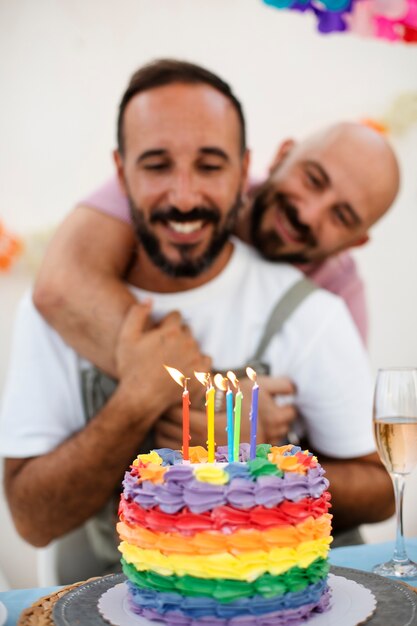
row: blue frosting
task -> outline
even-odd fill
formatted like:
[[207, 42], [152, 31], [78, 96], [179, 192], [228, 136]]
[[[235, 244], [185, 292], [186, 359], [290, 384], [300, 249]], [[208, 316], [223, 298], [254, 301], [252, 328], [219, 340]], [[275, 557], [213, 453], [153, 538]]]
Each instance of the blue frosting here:
[[248, 465], [237, 462], [233, 462], [225, 466], [224, 470], [229, 476], [230, 481], [234, 478], [243, 478], [251, 480], [254, 480], [250, 473]]
[[165, 466], [169, 465], [171, 466], [182, 462], [182, 455], [179, 450], [175, 450], [168, 448], [161, 448], [153, 450], [162, 458], [162, 465]]
[[302, 591], [290, 592], [282, 596], [271, 598], [266, 598], [262, 596], [254, 596], [250, 598], [242, 598], [226, 603], [220, 603], [212, 598], [199, 596], [194, 597], [190, 596], [185, 597], [177, 593], [163, 593], [151, 590], [140, 589], [128, 581], [131, 600], [140, 608], [155, 610], [160, 614], [173, 611], [177, 611], [193, 619], [203, 618], [209, 616], [220, 618], [229, 618], [248, 615], [260, 616], [267, 613], [297, 608], [307, 604], [319, 602], [321, 596], [327, 584], [325, 579], [309, 586]]

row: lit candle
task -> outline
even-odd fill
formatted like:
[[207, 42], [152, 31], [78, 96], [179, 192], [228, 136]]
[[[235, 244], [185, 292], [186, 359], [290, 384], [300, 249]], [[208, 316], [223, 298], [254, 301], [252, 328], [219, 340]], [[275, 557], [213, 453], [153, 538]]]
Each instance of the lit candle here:
[[215, 410], [214, 402], [215, 398], [215, 389], [212, 384], [210, 374], [201, 372], [194, 372], [195, 376], [202, 384], [206, 385], [206, 404], [207, 426], [207, 440], [208, 462], [213, 464], [215, 461], [215, 424], [214, 420]]
[[255, 371], [251, 368], [247, 366], [246, 371], [248, 376], [253, 383], [251, 404], [250, 415], [250, 423], [251, 427], [250, 432], [250, 459], [252, 460], [256, 458], [257, 431], [258, 411], [258, 405], [259, 387], [257, 383], [257, 376]]
[[179, 385], [183, 387], [182, 402], [182, 421], [183, 443], [182, 449], [183, 457], [183, 461], [189, 461], [189, 439], [190, 441], [189, 426], [190, 420], [189, 411], [190, 401], [189, 396], [189, 392], [187, 388], [187, 378], [177, 369], [164, 365], [165, 368], [171, 376]]
[[226, 409], [227, 421], [226, 430], [227, 434], [228, 454], [228, 461], [232, 463], [234, 459], [233, 440], [233, 393], [228, 383], [228, 379], [223, 377], [221, 374], [216, 374], [214, 378], [214, 382], [219, 389], [226, 392]]
[[189, 407], [190, 405], [189, 392], [187, 388], [187, 378], [185, 378], [184, 383], [184, 387], [182, 397], [183, 402], [182, 405], [183, 413], [182, 411], [183, 419], [183, 460], [189, 461], [189, 442], [190, 438], [189, 431], [190, 422]]
[[242, 401], [243, 395], [240, 389], [239, 382], [236, 376], [232, 371], [228, 371], [227, 376], [237, 390], [235, 398], [234, 416], [233, 439], [233, 461], [239, 461], [240, 432], [241, 424], [241, 411]]

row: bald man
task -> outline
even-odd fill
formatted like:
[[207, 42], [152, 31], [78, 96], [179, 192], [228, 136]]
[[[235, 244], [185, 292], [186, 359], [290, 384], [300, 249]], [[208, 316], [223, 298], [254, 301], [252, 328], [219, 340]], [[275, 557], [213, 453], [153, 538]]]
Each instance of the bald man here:
[[[281, 144], [264, 183], [252, 188], [238, 224], [237, 235], [255, 246], [264, 257], [274, 261], [294, 263], [317, 284], [344, 298], [365, 344], [367, 333], [367, 322], [364, 289], [353, 260], [347, 249], [365, 244], [369, 238], [369, 229], [391, 206], [399, 189], [399, 167], [393, 151], [383, 136], [366, 126], [355, 123], [339, 123], [323, 130], [301, 142], [287, 140]], [[80, 203], [58, 230], [50, 246], [37, 282], [34, 295], [35, 304], [46, 319], [78, 352], [110, 374], [114, 373], [114, 351], [117, 335], [124, 316], [134, 300], [122, 280], [134, 258], [135, 237], [131, 225], [128, 201], [116, 180], [112, 179]]]

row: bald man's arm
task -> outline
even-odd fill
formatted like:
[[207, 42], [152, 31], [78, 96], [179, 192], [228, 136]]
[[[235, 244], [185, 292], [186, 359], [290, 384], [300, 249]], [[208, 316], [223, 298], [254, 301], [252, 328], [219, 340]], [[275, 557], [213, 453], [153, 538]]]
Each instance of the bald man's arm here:
[[39, 274], [37, 278], [33, 297], [35, 306], [52, 327], [81, 355], [111, 375], [115, 375], [114, 355], [117, 337], [126, 313], [135, 300], [121, 279], [125, 274], [136, 248], [135, 236], [131, 227], [122, 221], [85, 206], [78, 206], [66, 219], [58, 229], [49, 245]]
[[319, 461], [325, 470], [330, 484], [329, 488], [332, 498], [332, 510], [333, 518], [332, 525], [337, 532], [363, 524], [380, 522], [392, 516], [395, 510], [395, 506], [392, 481], [376, 452], [371, 454], [360, 457], [348, 459], [339, 459], [331, 458], [320, 453], [315, 453]]

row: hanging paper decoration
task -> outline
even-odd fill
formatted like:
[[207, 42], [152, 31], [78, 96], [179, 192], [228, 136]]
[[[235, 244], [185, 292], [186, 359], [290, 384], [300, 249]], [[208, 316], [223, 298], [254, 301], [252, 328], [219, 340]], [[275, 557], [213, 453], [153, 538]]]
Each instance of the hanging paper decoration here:
[[25, 236], [12, 233], [8, 230], [0, 219], [0, 273], [13, 270], [17, 267], [22, 268], [33, 276], [38, 272], [40, 266], [48, 244], [55, 230], [55, 226], [31, 233]]
[[311, 11], [316, 15], [318, 31], [325, 34], [336, 32], [350, 31], [365, 37], [372, 37], [392, 41], [401, 41], [407, 43], [417, 43], [417, 0], [263, 0], [264, 3], [279, 9], [289, 9], [302, 12]]
[[417, 92], [405, 92], [397, 97], [393, 102], [385, 114], [380, 119], [368, 118], [361, 120], [362, 123], [383, 134], [390, 135], [403, 135], [408, 129], [408, 128], [417, 122]]
[[23, 243], [21, 239], [12, 233], [7, 231], [4, 225], [0, 221], [0, 271], [7, 271], [11, 267], [13, 263], [20, 255], [23, 249]]

